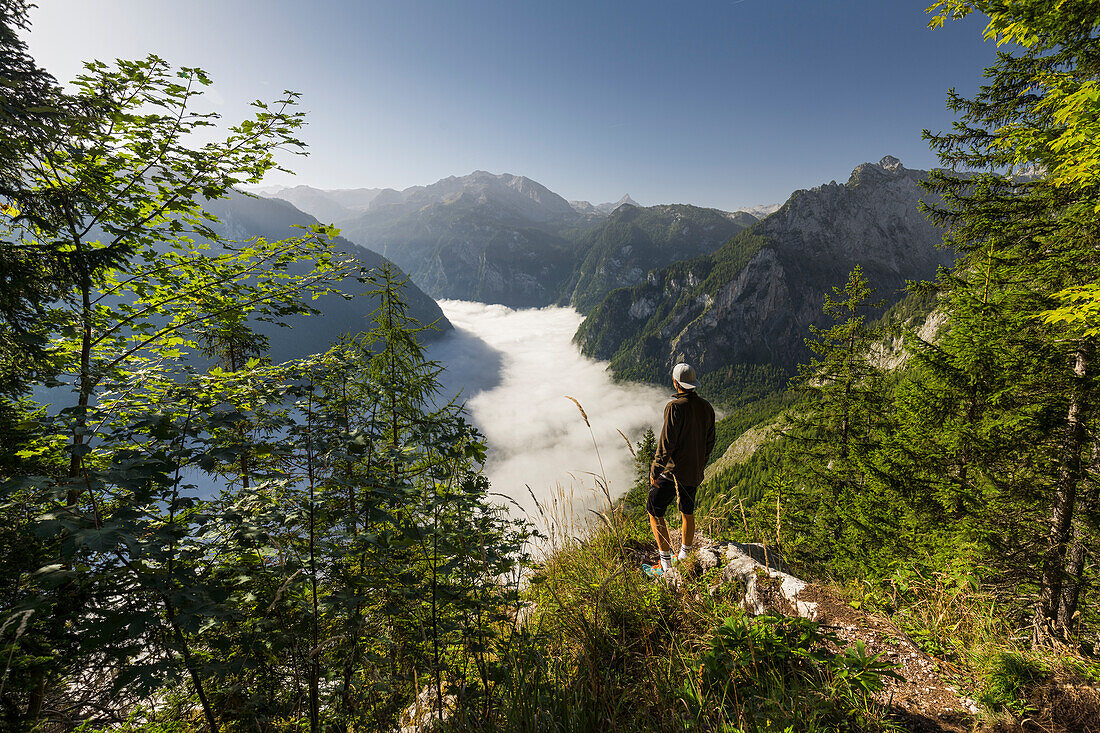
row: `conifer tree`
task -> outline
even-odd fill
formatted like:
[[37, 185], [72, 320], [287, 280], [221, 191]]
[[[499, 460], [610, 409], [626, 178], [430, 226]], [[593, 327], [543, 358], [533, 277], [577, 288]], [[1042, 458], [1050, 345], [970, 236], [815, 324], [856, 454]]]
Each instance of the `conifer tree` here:
[[[1095, 335], [1070, 314], [1055, 317], [1066, 296], [1095, 281], [1100, 262], [1096, 241], [1100, 225], [1099, 147], [1091, 131], [1095, 125], [1100, 12], [1095, 3], [998, 2], [949, 0], [936, 3], [934, 25], [977, 9], [991, 16], [986, 36], [1022, 44], [1018, 53], [1002, 53], [986, 73], [988, 81], [971, 100], [950, 92], [948, 107], [960, 115], [952, 133], [926, 134], [948, 169], [934, 173], [929, 187], [944, 198], [930, 213], [963, 257], [954, 275], [942, 278], [953, 335], [944, 346], [938, 374], [962, 388], [955, 409], [969, 433], [958, 440], [957, 460], [965, 478], [959, 485], [964, 496], [973, 480], [987, 482], [997, 493], [1001, 507], [1013, 506], [1014, 537], [1039, 556], [1029, 567], [1035, 595], [1033, 641], [1070, 637], [1084, 578], [1084, 544], [1078, 552], [1074, 527], [1088, 534], [1080, 520], [1093, 512], [1086, 469], [1095, 437], [1088, 433], [1096, 403]], [[1026, 532], [1037, 521], [1041, 532]], [[960, 175], [958, 168], [979, 172]]]
[[793, 412], [784, 435], [786, 463], [797, 472], [794, 482], [800, 512], [813, 520], [808, 529], [819, 548], [829, 548], [823, 563], [837, 553], [856, 553], [874, 529], [861, 495], [864, 482], [862, 463], [876, 440], [875, 431], [881, 415], [883, 390], [882, 375], [875, 348], [883, 335], [882, 326], [867, 324], [868, 313], [881, 306], [871, 301], [872, 289], [860, 266], [855, 267], [843, 287], [834, 287], [832, 294], [826, 295], [823, 310], [837, 322], [827, 329], [811, 327], [814, 338], [806, 340], [815, 356], [801, 367], [794, 383], [802, 398]]

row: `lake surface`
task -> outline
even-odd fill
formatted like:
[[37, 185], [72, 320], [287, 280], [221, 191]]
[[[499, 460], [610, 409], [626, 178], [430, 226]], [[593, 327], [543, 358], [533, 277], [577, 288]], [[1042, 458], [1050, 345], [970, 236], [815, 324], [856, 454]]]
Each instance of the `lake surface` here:
[[[658, 430], [670, 389], [613, 383], [605, 364], [583, 356], [571, 340], [583, 317], [571, 308], [554, 307], [514, 310], [503, 306], [461, 301], [440, 301], [440, 306], [456, 329], [428, 348], [428, 355], [448, 367], [442, 379], [448, 394], [462, 393], [472, 421], [485, 434], [489, 448], [485, 471], [495, 491], [510, 497], [541, 529], [548, 527], [531, 496], [537, 497], [545, 515], [554, 512], [558, 528], [587, 515], [587, 508], [607, 502], [597, 491], [595, 476], [606, 477], [612, 498], [627, 492], [633, 481], [633, 460], [620, 430], [635, 444], [648, 426]], [[591, 423], [591, 433], [576, 405], [567, 396], [576, 397]]]

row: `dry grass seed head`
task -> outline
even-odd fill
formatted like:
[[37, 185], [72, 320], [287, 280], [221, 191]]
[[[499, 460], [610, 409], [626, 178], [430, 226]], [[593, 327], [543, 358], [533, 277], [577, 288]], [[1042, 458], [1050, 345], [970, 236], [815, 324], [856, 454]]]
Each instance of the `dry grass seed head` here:
[[591, 425], [585, 411], [578, 400], [571, 396], [566, 395], [565, 397], [573, 402], [577, 407], [586, 425], [591, 429]]

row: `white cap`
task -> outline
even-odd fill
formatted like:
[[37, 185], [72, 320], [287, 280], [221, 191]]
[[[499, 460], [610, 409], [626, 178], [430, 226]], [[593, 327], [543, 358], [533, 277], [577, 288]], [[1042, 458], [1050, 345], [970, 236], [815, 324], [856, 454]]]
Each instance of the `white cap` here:
[[672, 377], [683, 389], [690, 390], [694, 390], [698, 386], [695, 371], [691, 366], [685, 363], [679, 363], [672, 369]]

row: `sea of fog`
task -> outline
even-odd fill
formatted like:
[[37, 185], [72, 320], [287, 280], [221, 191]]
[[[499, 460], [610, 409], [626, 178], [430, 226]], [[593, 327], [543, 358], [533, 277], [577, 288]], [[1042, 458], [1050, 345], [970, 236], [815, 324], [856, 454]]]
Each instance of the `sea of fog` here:
[[[541, 529], [549, 527], [534, 505], [532, 494], [547, 513], [553, 511], [558, 528], [581, 521], [589, 508], [607, 500], [597, 490], [595, 476], [606, 476], [612, 498], [625, 493], [633, 482], [632, 456], [619, 430], [635, 444], [647, 427], [659, 429], [663, 408], [670, 392], [652, 387], [613, 383], [605, 364], [583, 356], [571, 340], [583, 318], [574, 309], [557, 307], [517, 310], [498, 305], [446, 300], [439, 304], [455, 329], [430, 346], [427, 354], [447, 367], [441, 378], [447, 394], [458, 394], [489, 444], [485, 471], [495, 491], [512, 499]], [[578, 408], [567, 396], [577, 399], [589, 418], [591, 433]]]
[[[597, 489], [596, 477], [606, 478], [610, 497], [617, 498], [628, 490], [633, 480], [633, 460], [622, 434], [635, 444], [648, 426], [658, 430], [669, 391], [646, 386], [613, 383], [605, 364], [583, 356], [571, 340], [584, 317], [571, 308], [552, 307], [517, 310], [498, 305], [452, 300], [439, 303], [455, 328], [428, 346], [427, 356], [445, 366], [441, 378], [446, 399], [456, 395], [488, 443], [487, 462], [484, 468], [495, 492], [511, 500], [497, 497], [518, 515], [527, 517], [541, 530], [569, 531], [589, 518], [588, 509], [607, 504], [603, 492]], [[218, 493], [224, 481], [193, 469], [183, 477], [198, 496], [211, 497]], [[43, 403], [66, 404], [67, 391], [55, 388], [37, 395]], [[581, 404], [591, 425], [590, 429], [570, 396]]]

